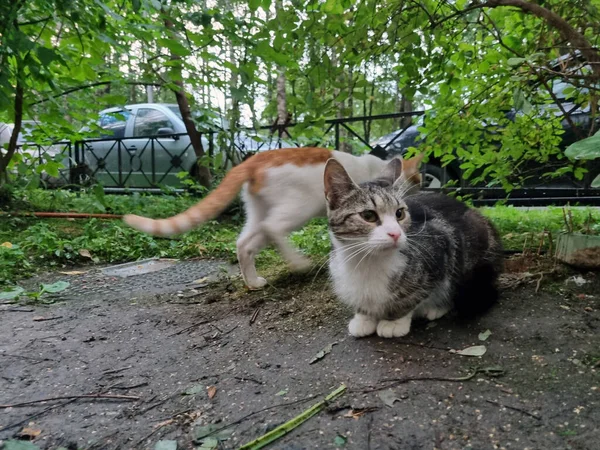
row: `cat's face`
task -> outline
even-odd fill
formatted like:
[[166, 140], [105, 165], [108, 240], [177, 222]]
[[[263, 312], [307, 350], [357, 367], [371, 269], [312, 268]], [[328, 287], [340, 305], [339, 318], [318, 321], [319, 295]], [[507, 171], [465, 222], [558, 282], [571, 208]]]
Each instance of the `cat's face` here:
[[410, 216], [402, 194], [401, 161], [393, 160], [378, 179], [358, 186], [350, 178], [342, 166], [336, 160], [329, 160], [325, 170], [325, 190], [328, 206], [329, 227], [336, 240], [342, 245], [358, 249], [368, 249], [372, 251], [382, 251], [403, 248], [407, 243], [406, 232], [410, 225]]

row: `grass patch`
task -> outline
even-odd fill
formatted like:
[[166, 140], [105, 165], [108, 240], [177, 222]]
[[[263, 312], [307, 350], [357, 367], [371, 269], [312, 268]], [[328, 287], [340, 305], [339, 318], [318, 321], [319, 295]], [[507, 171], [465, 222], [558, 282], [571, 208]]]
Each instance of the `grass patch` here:
[[[235, 261], [236, 239], [242, 225], [239, 203], [235, 203], [224, 217], [173, 239], [156, 238], [133, 230], [118, 220], [89, 220], [41, 219], [26, 217], [0, 218], [0, 262], [0, 284], [10, 284], [37, 271], [90, 262], [90, 255], [94, 263], [116, 263], [151, 257], [185, 258], [198, 257], [208, 258], [219, 257]], [[182, 211], [197, 202], [198, 198], [187, 196], [113, 195], [79, 192], [34, 190], [22, 193], [13, 203], [11, 211], [108, 212], [117, 214], [134, 213], [152, 217], [168, 217]], [[521, 250], [525, 247], [537, 252], [543, 232], [548, 231], [555, 237], [564, 227], [561, 207], [541, 210], [529, 210], [503, 206], [482, 208], [482, 212], [496, 224], [507, 249]], [[330, 246], [325, 219], [316, 219], [292, 236], [292, 242], [312, 258], [319, 265], [325, 262]], [[592, 216], [591, 228], [600, 233], [600, 210], [592, 208], [572, 210], [574, 229], [584, 229]], [[278, 254], [270, 249], [261, 253], [257, 261], [259, 267], [281, 266], [282, 262]], [[542, 248], [548, 249], [548, 238]]]

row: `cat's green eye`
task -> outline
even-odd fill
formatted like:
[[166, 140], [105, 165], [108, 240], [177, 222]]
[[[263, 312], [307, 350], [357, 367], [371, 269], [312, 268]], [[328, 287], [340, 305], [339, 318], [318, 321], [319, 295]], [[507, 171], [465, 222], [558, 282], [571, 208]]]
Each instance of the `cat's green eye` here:
[[373, 223], [377, 221], [378, 220], [378, 216], [376, 212], [372, 210], [365, 210], [360, 213], [360, 215], [365, 221]]
[[396, 212], [396, 216], [397, 220], [402, 220], [404, 219], [406, 214], [405, 209], [406, 208], [399, 208]]

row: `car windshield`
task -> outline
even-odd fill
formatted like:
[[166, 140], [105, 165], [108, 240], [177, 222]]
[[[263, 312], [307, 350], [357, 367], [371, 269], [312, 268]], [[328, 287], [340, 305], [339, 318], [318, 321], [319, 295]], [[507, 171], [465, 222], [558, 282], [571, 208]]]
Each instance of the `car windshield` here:
[[[210, 110], [201, 110], [199, 111], [193, 111], [192, 116], [199, 121], [211, 123], [211, 124], [224, 129], [228, 128], [228, 121], [215, 112]], [[178, 118], [182, 120], [182, 115], [180, 110], [177, 105], [167, 106]]]

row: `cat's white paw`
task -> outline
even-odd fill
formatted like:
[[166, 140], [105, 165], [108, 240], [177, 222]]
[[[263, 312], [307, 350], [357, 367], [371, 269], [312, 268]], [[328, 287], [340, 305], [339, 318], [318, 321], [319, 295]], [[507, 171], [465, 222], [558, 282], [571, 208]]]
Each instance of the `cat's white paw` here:
[[312, 263], [310, 259], [303, 256], [299, 255], [289, 262], [289, 267], [291, 271], [296, 272], [306, 272], [312, 267]]
[[247, 287], [251, 290], [258, 290], [262, 288], [267, 284], [267, 280], [266, 279], [261, 277], [257, 277], [256, 279], [251, 282], [247, 282]]
[[386, 320], [380, 320], [377, 325], [377, 332], [378, 336], [386, 338], [399, 337], [405, 336], [409, 333], [411, 324], [411, 316], [406, 316], [399, 319], [393, 320], [392, 321]]
[[356, 314], [349, 324], [348, 328], [351, 335], [357, 337], [362, 337], [374, 334], [377, 328], [377, 321], [370, 317], [362, 314]]
[[423, 316], [429, 320], [431, 321], [436, 320], [442, 317], [449, 312], [449, 308], [429, 308], [423, 312]]

